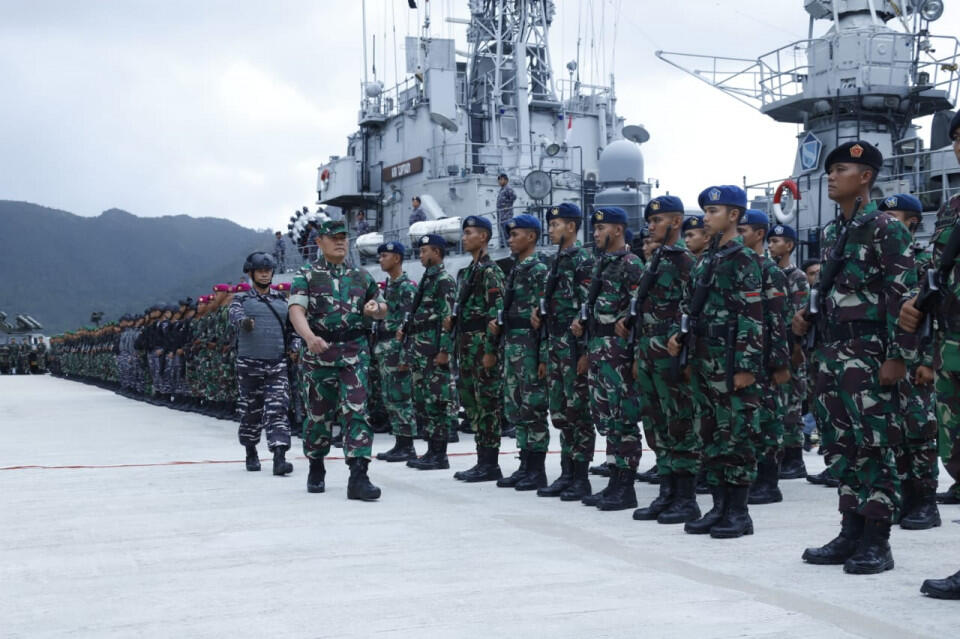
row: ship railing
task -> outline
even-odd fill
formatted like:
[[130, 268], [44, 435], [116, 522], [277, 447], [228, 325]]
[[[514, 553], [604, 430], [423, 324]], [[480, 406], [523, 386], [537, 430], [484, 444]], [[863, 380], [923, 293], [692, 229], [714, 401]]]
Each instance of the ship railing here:
[[556, 85], [560, 91], [562, 101], [566, 110], [583, 114], [596, 114], [600, 104], [608, 105], [613, 97], [613, 88], [608, 86], [589, 84], [574, 80], [566, 79], [557, 79]]
[[543, 170], [549, 172], [562, 172], [579, 170], [579, 158], [575, 167], [574, 154], [562, 151], [555, 156], [546, 155], [546, 144], [518, 144], [466, 143], [460, 142], [432, 146], [427, 149], [427, 154], [431, 161], [430, 178], [434, 179], [446, 177], [465, 177], [472, 174], [485, 174], [495, 176], [507, 167], [525, 174], [533, 170]]
[[387, 118], [414, 108], [426, 99], [422, 89], [422, 84], [414, 77], [410, 77], [389, 88], [381, 90], [377, 95], [371, 96], [367, 95], [365, 85], [361, 82], [361, 111], [364, 117], [377, 116]]

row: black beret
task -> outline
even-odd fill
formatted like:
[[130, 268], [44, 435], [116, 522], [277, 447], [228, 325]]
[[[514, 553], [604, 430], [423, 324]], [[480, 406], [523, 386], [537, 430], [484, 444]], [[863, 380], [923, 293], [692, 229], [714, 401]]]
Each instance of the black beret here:
[[852, 141], [841, 145], [836, 148], [827, 156], [824, 167], [825, 171], [829, 171], [832, 164], [840, 162], [860, 164], [865, 165], [873, 169], [876, 173], [881, 170], [883, 163], [883, 157], [880, 151], [876, 147], [865, 141]]

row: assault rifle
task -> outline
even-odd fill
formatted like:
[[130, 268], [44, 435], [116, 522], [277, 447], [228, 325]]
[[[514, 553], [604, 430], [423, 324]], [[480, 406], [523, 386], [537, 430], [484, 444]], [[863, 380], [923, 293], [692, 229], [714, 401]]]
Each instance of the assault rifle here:
[[637, 291], [630, 304], [629, 312], [626, 324], [629, 331], [629, 343], [632, 350], [636, 343], [641, 321], [642, 308], [646, 301], [653, 286], [655, 280], [659, 273], [659, 267], [664, 246], [662, 245], [654, 251], [648, 267], [639, 283]]
[[932, 319], [942, 299], [942, 290], [946, 283], [957, 259], [960, 255], [960, 218], [959, 216], [951, 231], [951, 236], [940, 257], [939, 264], [935, 264], [926, 270], [925, 277], [921, 280], [919, 293], [914, 307], [925, 315], [919, 334], [921, 341], [929, 339], [932, 335]]
[[546, 339], [549, 334], [548, 324], [547, 322], [551, 315], [549, 309], [558, 284], [559, 275], [558, 273], [562, 250], [565, 238], [561, 236], [554, 262], [550, 270], [545, 286], [544, 296], [539, 301], [539, 310], [538, 315], [541, 323], [540, 330], [540, 340]]
[[420, 305], [425, 292], [426, 283], [429, 279], [425, 273], [419, 284], [414, 298], [409, 308], [404, 314], [402, 326], [403, 339], [402, 346], [404, 350], [407, 348], [411, 334], [414, 316]]
[[607, 236], [602, 250], [598, 256], [597, 262], [594, 268], [586, 302], [581, 307], [579, 316], [579, 320], [583, 328], [585, 336], [589, 339], [589, 326], [592, 321], [593, 312], [596, 301], [599, 296], [602, 287], [603, 281], [602, 275], [603, 271], [601, 267], [602, 263], [602, 255], [606, 253], [609, 245], [610, 237]]
[[716, 254], [718, 250], [721, 234], [715, 234], [712, 238], [704, 259], [704, 271], [696, 283], [688, 312], [681, 315], [679, 341], [681, 345], [681, 351], [679, 355], [671, 360], [671, 377], [675, 380], [679, 379], [680, 371], [686, 368], [689, 362], [689, 354], [695, 348], [696, 328], [706, 303], [712, 284], [712, 278], [718, 260]]
[[505, 320], [515, 297], [514, 286], [518, 266], [516, 256], [514, 256], [514, 264], [507, 281], [503, 297], [503, 308], [497, 312], [496, 324], [499, 329], [496, 339], [497, 346], [499, 347], [503, 339], [505, 330]]

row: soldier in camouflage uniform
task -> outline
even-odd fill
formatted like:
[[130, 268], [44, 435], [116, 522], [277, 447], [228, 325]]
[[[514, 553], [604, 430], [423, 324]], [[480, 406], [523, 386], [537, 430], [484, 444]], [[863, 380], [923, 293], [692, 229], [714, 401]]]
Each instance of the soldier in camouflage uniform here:
[[501, 307], [504, 282], [503, 273], [487, 254], [487, 247], [492, 235], [492, 225], [489, 220], [478, 216], [467, 216], [462, 223], [462, 244], [464, 251], [471, 253], [473, 259], [470, 265], [458, 273], [458, 282], [456, 315], [444, 319], [444, 329], [452, 332], [459, 370], [458, 391], [467, 419], [474, 429], [478, 460], [469, 470], [456, 472], [453, 477], [470, 483], [499, 480], [503, 475], [498, 462], [501, 437], [499, 407], [502, 390], [502, 360], [498, 357], [496, 339], [487, 330], [489, 320], [495, 320]]
[[386, 318], [378, 323], [378, 337], [376, 345], [376, 358], [380, 368], [383, 402], [395, 440], [394, 448], [377, 455], [377, 459], [392, 462], [407, 462], [417, 457], [413, 442], [415, 435], [416, 420], [413, 406], [410, 368], [401, 361], [401, 342], [397, 337], [397, 331], [401, 328], [405, 314], [410, 310], [417, 287], [402, 269], [406, 248], [400, 242], [388, 242], [377, 247], [381, 269], [389, 276], [384, 285], [384, 297], [388, 310]]
[[[921, 530], [941, 526], [941, 520], [936, 500], [939, 471], [937, 452], [937, 424], [935, 412], [936, 402], [934, 384], [934, 356], [932, 336], [918, 341], [918, 359], [908, 366], [907, 376], [899, 383], [900, 405], [904, 423], [903, 444], [897, 451], [897, 465], [901, 476], [903, 503], [899, 525], [904, 529]], [[879, 209], [887, 212], [906, 226], [913, 237], [921, 223], [923, 209], [921, 201], [908, 193], [884, 198], [879, 205]], [[926, 276], [927, 270], [932, 267], [932, 253], [916, 241], [911, 248], [915, 262], [918, 281]]]
[[704, 227], [704, 219], [702, 215], [692, 215], [684, 219], [682, 226], [682, 231], [683, 243], [693, 256], [696, 263], [706, 250], [710, 239]]
[[516, 427], [516, 439], [520, 456], [520, 465], [516, 472], [497, 481], [497, 486], [514, 488], [519, 491], [537, 490], [546, 486], [547, 482], [544, 465], [549, 445], [549, 431], [547, 423], [546, 364], [546, 343], [540, 341], [540, 333], [532, 327], [530, 317], [543, 295], [548, 267], [534, 250], [542, 230], [538, 219], [532, 215], [519, 214], [502, 226], [515, 262], [508, 278], [504, 293], [504, 305], [499, 318], [490, 322], [488, 330], [501, 341], [504, 366], [504, 387], [503, 404], [506, 421]]
[[[754, 252], [745, 247], [736, 229], [740, 216], [746, 208], [746, 193], [736, 186], [714, 186], [704, 190], [697, 199], [704, 214], [704, 224], [711, 241], [707, 251], [694, 268], [680, 307], [693, 324], [685, 342], [689, 350], [692, 390], [696, 407], [696, 422], [702, 442], [702, 462], [713, 499], [713, 507], [699, 519], [685, 524], [685, 533], [708, 534], [715, 538], [733, 538], [754, 532], [747, 504], [749, 487], [756, 475], [756, 440], [759, 434], [758, 416], [760, 387], [757, 381], [762, 371], [763, 332], [762, 273]], [[668, 349], [672, 356], [680, 356], [684, 345], [680, 334], [683, 325], [672, 328]], [[694, 308], [694, 301], [703, 307]]]
[[304, 451], [311, 464], [307, 484], [309, 492], [323, 492], [325, 488], [324, 456], [329, 452], [333, 425], [339, 423], [343, 433], [344, 452], [350, 471], [347, 493], [348, 498], [369, 501], [378, 499], [382, 491], [370, 483], [367, 472], [373, 439], [366, 412], [366, 386], [369, 355], [363, 316], [380, 320], [386, 317], [387, 309], [378, 286], [368, 272], [346, 264], [348, 242], [346, 225], [341, 219], [323, 223], [320, 240], [322, 256], [297, 272], [291, 287], [289, 315], [294, 327], [304, 343], [299, 356], [303, 370], [303, 389], [306, 412], [303, 428]]
[[497, 195], [497, 200], [496, 204], [498, 229], [500, 233], [500, 248], [506, 247], [506, 236], [504, 232], [503, 226], [507, 221], [513, 217], [513, 205], [516, 199], [516, 195], [513, 189], [509, 185], [509, 178], [505, 173], [501, 172], [498, 176], [498, 182], [500, 189]]
[[[901, 507], [901, 484], [896, 464], [896, 449], [904, 442], [897, 384], [906, 376], [906, 361], [916, 357], [916, 340], [896, 325], [901, 304], [917, 281], [909, 231], [893, 217], [877, 210], [876, 204], [870, 201], [870, 191], [883, 162], [881, 152], [863, 140], [842, 144], [828, 155], [825, 163], [828, 179], [828, 194], [840, 207], [841, 215], [824, 229], [822, 245], [827, 256], [816, 292], [819, 312], [815, 320], [818, 372], [816, 406], [821, 424], [830, 422], [832, 435], [825, 443], [831, 474], [839, 479], [839, 509], [842, 514], [841, 534], [823, 547], [806, 549], [803, 560], [816, 564], [843, 564], [846, 573], [871, 574], [894, 568], [889, 542], [890, 526], [899, 519]], [[805, 336], [811, 325], [803, 311], [793, 318], [793, 332]]]
[[764, 244], [769, 228], [769, 218], [765, 212], [750, 209], [742, 215], [738, 228], [745, 246], [751, 249], [761, 269], [762, 304], [764, 317], [762, 366], [759, 382], [761, 386], [761, 401], [758, 416], [760, 430], [757, 451], [757, 477], [750, 489], [748, 503], [753, 504], [766, 504], [782, 502], [782, 494], [778, 485], [783, 449], [783, 420], [785, 409], [783, 389], [789, 383], [791, 375], [790, 363], [791, 355], [787, 334], [787, 323], [792, 319], [793, 311], [788, 314], [786, 276], [775, 262], [764, 253]]
[[608, 444], [613, 450], [616, 466], [611, 468], [608, 485], [601, 491], [582, 499], [582, 503], [604, 510], [621, 510], [636, 507], [635, 474], [642, 452], [639, 428], [639, 404], [633, 388], [632, 371], [633, 354], [626, 339], [616, 333], [617, 320], [627, 317], [631, 300], [641, 279], [642, 265], [639, 257], [627, 251], [625, 242], [626, 212], [618, 207], [598, 208], [593, 217], [595, 245], [603, 248], [591, 276], [591, 287], [580, 315], [570, 326], [576, 338], [586, 334], [588, 339], [590, 404], [591, 414], [598, 431], [606, 435]]
[[[956, 242], [960, 227], [960, 195], [955, 195], [938, 210], [935, 232], [933, 238], [933, 262], [941, 273], [941, 298], [934, 316], [936, 331], [935, 360], [937, 401], [937, 411], [940, 424], [939, 440], [941, 457], [955, 484], [942, 497], [942, 503], [960, 503], [960, 319], [960, 259], [948, 260], [944, 253], [951, 241]], [[960, 571], [944, 579], [927, 579], [923, 583], [920, 591], [931, 597], [945, 599], [960, 599]], [[916, 297], [901, 307], [900, 323], [906, 330], [916, 332], [925, 317], [915, 307]], [[960, 162], [960, 112], [952, 118], [949, 129], [955, 155]]]
[[624, 322], [620, 333], [626, 337], [633, 333], [635, 348], [633, 371], [641, 401], [644, 428], [652, 431], [656, 446], [659, 495], [648, 507], [637, 509], [632, 516], [636, 520], [655, 520], [663, 524], [676, 524], [698, 519], [700, 514], [695, 495], [695, 478], [698, 471], [700, 446], [693, 424], [693, 411], [686, 394], [687, 386], [671, 376], [671, 358], [667, 350], [667, 340], [671, 327], [679, 323], [684, 282], [688, 281], [694, 262], [693, 254], [678, 245], [684, 212], [683, 202], [675, 196], [660, 196], [647, 204], [644, 214], [651, 240], [656, 246], [644, 266], [641, 291], [646, 297], [634, 303], [635, 316], [630, 327]]
[[571, 203], [563, 203], [547, 212], [550, 240], [559, 246], [551, 264], [542, 306], [547, 314], [542, 319], [537, 308], [531, 315], [531, 325], [540, 332], [547, 344], [547, 375], [549, 411], [552, 423], [560, 432], [561, 460], [561, 474], [550, 486], [538, 490], [538, 497], [559, 497], [563, 501], [578, 501], [592, 492], [588, 475], [589, 465], [593, 458], [596, 441], [596, 433], [590, 416], [587, 377], [588, 362], [585, 337], [576, 338], [570, 330], [570, 326], [587, 297], [593, 265], [592, 256], [576, 239], [583, 217], [579, 207]]
[[447, 243], [440, 235], [425, 235], [418, 242], [420, 261], [425, 270], [409, 311], [410, 315], [396, 335], [402, 344], [402, 358], [411, 371], [411, 383], [415, 413], [425, 424], [429, 450], [422, 456], [407, 462], [407, 466], [421, 470], [436, 470], [450, 468], [446, 451], [448, 434], [455, 428], [456, 413], [451, 404], [451, 374], [449, 358], [452, 347], [449, 333], [443, 330], [442, 321], [452, 313], [457, 282], [444, 268], [443, 260]]
[[[803, 402], [806, 395], [806, 367], [803, 350], [791, 330], [786, 330], [786, 337], [790, 354], [790, 380], [781, 386], [783, 409], [783, 457], [779, 478], [784, 479], [799, 479], [807, 476], [803, 455]], [[771, 228], [768, 237], [768, 252], [785, 275], [787, 287], [787, 298], [784, 307], [788, 325], [795, 313], [806, 306], [809, 294], [809, 285], [803, 272], [790, 261], [797, 241], [797, 236], [793, 227], [777, 224]]]

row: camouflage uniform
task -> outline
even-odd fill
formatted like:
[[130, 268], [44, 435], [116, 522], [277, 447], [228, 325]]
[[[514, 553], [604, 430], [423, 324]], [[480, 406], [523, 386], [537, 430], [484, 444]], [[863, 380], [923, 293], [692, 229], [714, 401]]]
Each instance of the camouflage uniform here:
[[456, 290], [456, 281], [445, 270], [444, 265], [440, 263], [426, 268], [421, 285], [422, 295], [418, 307], [410, 310], [413, 314], [409, 335], [404, 334], [403, 358], [410, 368], [414, 409], [417, 416], [423, 420], [427, 430], [428, 440], [436, 442], [446, 442], [448, 435], [456, 426], [456, 413], [451, 410], [451, 372], [449, 363], [444, 365], [436, 365], [433, 360], [439, 352], [450, 353], [452, 349], [450, 334], [442, 330], [442, 320], [451, 314]]
[[560, 260], [557, 270], [557, 287], [549, 301], [547, 335], [548, 398], [550, 418], [554, 427], [560, 431], [561, 454], [579, 463], [593, 460], [596, 436], [590, 415], [587, 375], [577, 375], [577, 360], [585, 353], [586, 339], [575, 337], [569, 329], [580, 308], [586, 301], [593, 264], [591, 255], [578, 242], [567, 249], [558, 251], [553, 260]]
[[761, 286], [764, 323], [763, 328], [763, 364], [758, 380], [761, 386], [763, 395], [758, 413], [759, 433], [757, 456], [761, 462], [776, 466], [782, 458], [784, 401], [782, 389], [772, 378], [772, 372], [777, 369], [790, 367], [790, 353], [786, 330], [787, 286], [785, 274], [770, 257], [753, 253], [761, 270]]
[[479, 260], [473, 262], [458, 273], [458, 299], [466, 286], [471, 289], [459, 311], [456, 342], [457, 358], [459, 369], [458, 387], [461, 404], [474, 431], [476, 447], [499, 450], [501, 437], [499, 411], [503, 380], [503, 365], [500, 357], [493, 367], [486, 369], [481, 365], [484, 354], [497, 354], [496, 340], [487, 330], [489, 321], [494, 320], [502, 306], [502, 295], [504, 284], [503, 272], [485, 253]]
[[539, 363], [547, 361], [547, 344], [539, 339], [539, 332], [531, 327], [530, 318], [543, 295], [548, 268], [538, 254], [534, 253], [515, 265], [509, 277], [505, 297], [512, 290], [511, 307], [504, 309], [503, 344], [504, 380], [504, 409], [507, 422], [515, 426], [517, 446], [521, 451], [536, 452], [546, 452], [549, 447], [549, 432], [547, 422], [547, 398], [545, 382], [537, 376]]
[[[758, 411], [760, 403], [758, 382], [739, 390], [733, 390], [730, 382], [735, 372], [748, 372], [761, 377], [763, 342], [762, 273], [754, 252], [744, 246], [739, 235], [723, 246], [709, 250], [693, 270], [680, 308], [687, 313], [693, 290], [691, 285], [699, 279], [707, 267], [706, 257], [717, 260], [707, 301], [698, 320], [695, 349], [691, 354], [692, 390], [696, 407], [696, 424], [702, 444], [702, 464], [710, 486], [748, 486], [756, 477], [755, 441], [759, 433]], [[732, 368], [728, 363], [728, 358], [732, 358]], [[680, 332], [677, 326], [671, 333]]]
[[331, 345], [323, 354], [312, 354], [305, 345], [300, 351], [303, 373], [303, 392], [306, 415], [303, 426], [304, 454], [311, 459], [321, 459], [329, 453], [333, 424], [339, 423], [343, 433], [344, 452], [347, 457], [370, 459], [373, 438], [366, 412], [367, 388], [367, 369], [370, 359], [362, 312], [364, 304], [371, 300], [383, 303], [378, 285], [366, 271], [343, 264], [331, 264], [321, 257], [311, 264], [302, 268], [292, 281], [289, 304], [304, 307], [312, 331]]
[[[700, 446], [693, 424], [693, 410], [684, 385], [670, 378], [671, 358], [666, 349], [671, 327], [679, 323], [680, 304], [684, 286], [694, 265], [693, 255], [677, 245], [663, 247], [655, 279], [642, 308], [637, 309], [636, 331], [637, 386], [641, 399], [643, 422], [651, 424], [656, 444], [657, 471], [661, 475], [692, 475], [698, 473]], [[645, 273], [650, 267], [651, 262], [644, 266]]]
[[376, 352], [376, 357], [380, 370], [383, 401], [394, 436], [412, 437], [416, 435], [414, 428], [416, 423], [412, 400], [411, 373], [409, 369], [401, 370], [401, 344], [396, 338], [396, 332], [400, 329], [404, 315], [412, 303], [416, 287], [404, 272], [398, 278], [386, 280], [384, 298], [388, 306], [388, 313], [386, 318], [380, 322]]
[[[786, 335], [791, 357], [791, 380], [781, 387], [783, 406], [783, 448], [800, 448], [804, 445], [802, 416], [803, 402], [807, 392], [806, 366], [802, 364], [798, 367], [792, 366], [793, 347], [797, 340], [789, 328]], [[787, 301], [785, 305], [785, 322], [788, 327], [795, 313], [805, 308], [809, 295], [809, 284], [803, 271], [794, 264], [783, 269], [787, 287]]]
[[[887, 359], [911, 360], [915, 355], [915, 339], [897, 327], [900, 304], [916, 281], [909, 231], [890, 215], [878, 212], [876, 204], [871, 202], [849, 223], [853, 225], [844, 252], [845, 261], [832, 287], [822, 302], [815, 359], [819, 365], [815, 405], [819, 423], [832, 425], [823, 433], [830, 473], [840, 480], [839, 510], [883, 522], [897, 522], [901, 505], [901, 487], [895, 459], [896, 448], [903, 443], [898, 391], [894, 388], [881, 386], [878, 379], [880, 366]], [[839, 219], [824, 228], [822, 246], [827, 255], [839, 235]]]
[[[938, 315], [938, 340], [935, 348], [936, 376], [935, 386], [937, 397], [936, 411], [939, 424], [938, 442], [940, 457], [948, 473], [954, 481], [946, 496], [949, 501], [960, 501], [960, 259], [953, 266], [943, 296]], [[933, 239], [933, 258], [939, 264], [943, 250], [953, 231], [953, 226], [960, 215], [960, 195], [956, 195], [938, 211], [935, 233]]]

